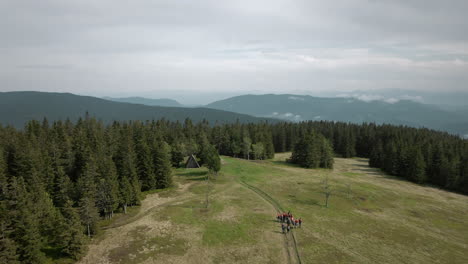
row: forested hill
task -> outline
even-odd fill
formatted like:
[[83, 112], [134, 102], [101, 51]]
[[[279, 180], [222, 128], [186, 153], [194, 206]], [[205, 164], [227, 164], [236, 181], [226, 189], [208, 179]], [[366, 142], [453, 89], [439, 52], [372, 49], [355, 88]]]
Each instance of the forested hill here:
[[[192, 108], [149, 106], [137, 104], [114, 102], [94, 97], [84, 96], [80, 96], [68, 93], [23, 92], [4, 92], [0, 94], [0, 124], [5, 125], [11, 125], [21, 129], [28, 120], [42, 120], [45, 116], [49, 121], [60, 120], [65, 120], [68, 118], [72, 121], [76, 120], [87, 112], [92, 116], [107, 123], [115, 121], [140, 120], [142, 121], [151, 120], [155, 120], [164, 118], [171, 121], [182, 121], [189, 118], [195, 122], [205, 119], [211, 123], [219, 122], [224, 123], [236, 122], [237, 119], [241, 122], [258, 122], [267, 119], [257, 118], [252, 116], [219, 110], [204, 108]], [[275, 120], [271, 119], [268, 121], [272, 122]]]
[[446, 111], [434, 106], [405, 100], [394, 103], [389, 103], [381, 101], [373, 101], [367, 102], [351, 98], [325, 98], [299, 95], [285, 94], [281, 95], [268, 94], [264, 95], [244, 95], [230, 98], [209, 104], [205, 107], [264, 117], [270, 117], [279, 118], [292, 121], [319, 120], [350, 122], [354, 123], [373, 122], [381, 124], [405, 125], [415, 127], [424, 127], [464, 135], [468, 135], [468, 122], [465, 114], [461, 111]]
[[159, 106], [178, 107], [182, 107], [184, 106], [175, 100], [171, 99], [154, 99], [139, 97], [114, 98], [110, 97], [103, 97], [103, 99], [109, 100], [111, 101], [127, 103], [140, 104], [152, 106]]

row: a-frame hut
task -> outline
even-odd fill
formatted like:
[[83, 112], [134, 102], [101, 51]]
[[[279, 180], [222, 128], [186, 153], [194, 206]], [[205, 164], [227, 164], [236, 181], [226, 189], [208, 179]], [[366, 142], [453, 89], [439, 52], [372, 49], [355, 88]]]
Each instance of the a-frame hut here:
[[191, 155], [190, 155], [186, 163], [186, 168], [200, 168], [200, 166], [197, 161], [193, 154]]

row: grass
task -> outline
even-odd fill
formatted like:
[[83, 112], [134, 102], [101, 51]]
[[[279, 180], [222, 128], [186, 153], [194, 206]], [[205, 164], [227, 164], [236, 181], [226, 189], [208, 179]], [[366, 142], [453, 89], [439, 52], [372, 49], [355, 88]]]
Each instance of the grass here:
[[[373, 171], [371, 176], [361, 172], [354, 172], [356, 167], [365, 166], [360, 159], [347, 160], [340, 171], [322, 170], [309, 170], [292, 167], [277, 158], [276, 160], [260, 164], [234, 159], [227, 159], [231, 168], [224, 168], [231, 173], [235, 173], [251, 184], [260, 188], [304, 220], [305, 228], [296, 234], [304, 262], [331, 263], [349, 262], [370, 263], [387, 263], [400, 262], [423, 263], [468, 263], [468, 256], [464, 253], [468, 244], [468, 208], [467, 197], [451, 193], [449, 200], [440, 196], [440, 190], [419, 186], [400, 180], [383, 176], [378, 178], [372, 176], [379, 171]], [[333, 191], [330, 200], [330, 208], [324, 208], [324, 198], [322, 182], [326, 176]], [[376, 184], [376, 181], [384, 181], [390, 185]], [[337, 163], [345, 163], [344, 159], [338, 159]]]
[[188, 248], [188, 244], [186, 240], [181, 238], [176, 238], [171, 235], [159, 236], [148, 238], [144, 235], [145, 231], [148, 231], [146, 226], [139, 226], [128, 235], [132, 238], [125, 246], [113, 249], [110, 251], [109, 258], [113, 263], [140, 263], [156, 255], [162, 254], [171, 255], [184, 255]]
[[[223, 169], [217, 177], [210, 175], [206, 169], [176, 169], [174, 175], [175, 186], [188, 186], [182, 190], [175, 187], [167, 191], [147, 194], [148, 198], [157, 196], [172, 202], [165, 203], [142, 218], [128, 223], [129, 239], [108, 250], [108, 259], [113, 263], [169, 262], [180, 263], [197, 263], [200, 259], [205, 263], [287, 263], [282, 236], [278, 223], [273, 221], [275, 212], [274, 208], [258, 195], [239, 183], [243, 181], [264, 191], [285, 208], [304, 220], [303, 227], [295, 231], [302, 263], [468, 263], [468, 197], [428, 187], [421, 186], [384, 175], [380, 171], [369, 168], [365, 159], [335, 159], [335, 170], [305, 169], [284, 162], [291, 153], [279, 153], [273, 160], [261, 161], [249, 161], [223, 156]], [[325, 207], [324, 182], [326, 177], [332, 191], [328, 208]], [[208, 207], [206, 201], [207, 192], [209, 197]], [[211, 181], [206, 181], [208, 175]]]

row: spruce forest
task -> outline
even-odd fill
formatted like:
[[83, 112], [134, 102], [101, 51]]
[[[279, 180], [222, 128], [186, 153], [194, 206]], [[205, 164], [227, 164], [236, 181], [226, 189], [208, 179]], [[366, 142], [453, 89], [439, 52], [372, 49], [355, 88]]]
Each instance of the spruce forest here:
[[107, 126], [93, 118], [86, 117], [74, 123], [68, 121], [44, 122], [30, 121], [21, 131], [11, 127], [0, 127], [0, 263], [43, 263], [47, 249], [77, 260], [84, 254], [89, 239], [100, 232], [99, 221], [112, 218], [115, 213], [126, 213], [128, 207], [139, 205], [144, 192], [171, 187], [171, 168], [182, 166], [186, 155], [195, 154], [200, 162], [214, 172], [220, 171], [220, 155], [257, 160], [270, 159], [278, 152], [293, 152], [290, 162], [309, 168], [333, 168], [333, 156], [369, 158], [369, 164], [388, 173], [421, 184], [428, 184], [452, 191], [468, 194], [468, 141], [446, 133], [400, 126], [323, 122], [234, 124], [210, 124], [206, 121], [195, 123], [188, 119], [183, 123], [164, 120], [148, 122], [116, 122]]

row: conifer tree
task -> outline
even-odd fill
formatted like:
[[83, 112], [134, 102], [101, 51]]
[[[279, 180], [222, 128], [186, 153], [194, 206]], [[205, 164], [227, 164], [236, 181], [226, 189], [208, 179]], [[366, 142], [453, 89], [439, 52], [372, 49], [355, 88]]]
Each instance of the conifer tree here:
[[71, 175], [70, 175], [72, 182], [76, 182], [85, 169], [85, 167], [88, 162], [91, 155], [91, 151], [87, 141], [85, 132], [83, 127], [83, 124], [79, 121], [76, 127], [75, 126], [73, 145], [73, 151], [74, 155], [73, 160], [73, 166], [71, 171]]
[[76, 260], [85, 252], [86, 248], [86, 244], [85, 239], [77, 210], [72, 207], [72, 203], [69, 199], [68, 201], [66, 201], [64, 206], [61, 210], [60, 224], [58, 228], [60, 229], [60, 233], [58, 241], [58, 245], [62, 248], [61, 251]]
[[96, 234], [97, 230], [98, 211], [95, 205], [95, 201], [92, 193], [85, 193], [81, 198], [79, 202], [79, 206], [81, 219], [82, 222], [86, 228], [86, 233], [89, 238], [92, 234]]
[[370, 154], [369, 163], [370, 167], [380, 168], [383, 164], [383, 146], [381, 141], [379, 139], [377, 143], [374, 147], [373, 147]]
[[297, 142], [294, 148], [291, 158], [291, 163], [295, 163], [307, 168], [316, 168], [320, 166], [321, 159], [321, 155], [320, 144], [316, 136], [310, 134], [306, 134]]
[[18, 258], [22, 263], [43, 263], [45, 259], [44, 254], [41, 252], [42, 244], [38, 224], [36, 217], [33, 213], [34, 212], [31, 198], [26, 189], [25, 183], [22, 177], [13, 177], [8, 192], [8, 196], [9, 204], [8, 209], [14, 230], [11, 235], [12, 239], [16, 242]]
[[3, 224], [5, 223], [1, 222], [0, 223], [0, 230], [0, 259], [0, 263], [5, 264], [17, 264], [19, 263], [18, 258], [16, 254], [17, 246], [14, 240], [10, 239], [6, 234], [6, 230], [4, 230]]
[[98, 181], [97, 185], [96, 196], [96, 205], [100, 212], [104, 217], [109, 219], [113, 217], [114, 211], [117, 208], [118, 204], [119, 185], [117, 179], [117, 175], [115, 165], [110, 157], [106, 157], [100, 162], [99, 173], [101, 177]]
[[162, 142], [155, 143], [158, 145], [154, 148], [153, 155], [153, 162], [155, 166], [156, 180], [156, 186], [158, 189], [165, 188], [169, 187], [172, 183], [172, 173], [171, 164], [170, 147], [166, 142], [162, 141]]
[[126, 215], [127, 211], [127, 206], [131, 204], [132, 200], [132, 187], [130, 182], [128, 178], [124, 176], [121, 176], [119, 180], [119, 205], [123, 210], [123, 211]]
[[97, 177], [97, 169], [93, 159], [91, 157], [86, 165], [83, 172], [80, 176], [77, 183], [77, 187], [79, 192], [79, 199], [78, 204], [80, 212], [80, 216], [83, 224], [86, 228], [86, 232], [89, 238], [92, 234], [96, 234], [97, 230], [98, 213], [97, 211], [95, 199], [96, 191], [96, 186], [95, 182]]
[[408, 173], [407, 177], [408, 177], [413, 181], [417, 183], [425, 183], [426, 181], [426, 166], [423, 155], [422, 154], [420, 149], [419, 148], [415, 148], [411, 151], [411, 155], [409, 156], [409, 160], [407, 173]]
[[267, 137], [264, 143], [265, 148], [264, 149], [265, 157], [266, 159], [270, 159], [274, 158], [275, 151], [274, 148], [273, 142], [271, 136], [270, 136], [268, 137]]
[[135, 153], [132, 140], [130, 127], [126, 126], [120, 132], [120, 139], [118, 148], [116, 154], [114, 158], [114, 162], [116, 166], [118, 174], [120, 201], [119, 203], [126, 214], [127, 206], [135, 205], [139, 203], [140, 196], [140, 192], [141, 188], [138, 179], [135, 163]]
[[138, 177], [141, 184], [142, 191], [146, 191], [155, 188], [155, 184], [156, 180], [155, 178], [154, 167], [152, 163], [151, 151], [147, 143], [146, 137], [144, 135], [142, 130], [137, 136], [135, 148], [136, 152], [136, 165]]
[[54, 185], [52, 196], [53, 202], [56, 207], [62, 207], [66, 204], [64, 203], [70, 199], [71, 199], [71, 183], [69, 177], [65, 174], [63, 169], [61, 167], [57, 167], [55, 170]]
[[176, 143], [171, 146], [171, 158], [172, 166], [178, 168], [183, 160], [184, 160], [184, 150], [183, 145], [179, 143]]
[[252, 142], [250, 138], [246, 134], [243, 138], [242, 147], [242, 151], [245, 159], [249, 160], [250, 158], [251, 148]]
[[10, 237], [15, 228], [12, 225], [11, 213], [9, 210], [9, 204], [7, 192], [8, 192], [8, 180], [6, 174], [6, 164], [3, 158], [3, 151], [0, 147], [0, 263], [11, 264], [18, 263], [18, 257], [16, 253], [17, 247], [16, 242], [12, 239]]
[[382, 169], [392, 175], [397, 175], [397, 163], [398, 165], [397, 149], [395, 145], [394, 141], [390, 141], [385, 147], [384, 151]]

